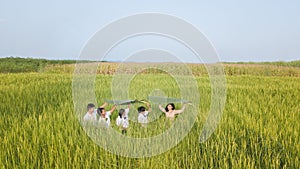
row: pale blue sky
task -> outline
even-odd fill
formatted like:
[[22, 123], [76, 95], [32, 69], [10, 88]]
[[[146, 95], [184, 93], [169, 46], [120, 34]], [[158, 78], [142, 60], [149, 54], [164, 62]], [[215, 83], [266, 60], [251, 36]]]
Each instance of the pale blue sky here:
[[[15, 56], [54, 59], [76, 59], [84, 45], [95, 32], [109, 23], [120, 18], [134, 14], [148, 12], [162, 13], [177, 16], [196, 26], [199, 30], [205, 34], [215, 47], [219, 55], [221, 61], [280, 61], [300, 60], [300, 0], [295, 0], [280, 1], [272, 0], [257, 1], [259, 0], [247, 1], [230, 0], [224, 1], [175, 1], [171, 0], [163, 1], [154, 0], [150, 1], [140, 1], [136, 0], [126, 1], [83, 1], [79, 2], [75, 1], [60, 1], [56, 0], [43, 2], [30, 0], [26, 1], [0, 0], [0, 57]], [[135, 50], [140, 50], [146, 46], [153, 49], [153, 44], [160, 46], [156, 38], [146, 41], [138, 38], [125, 43], [108, 55], [124, 55], [131, 53]], [[180, 55], [190, 55], [184, 50], [178, 52], [179, 47], [174, 47]], [[162, 43], [160, 47], [165, 48], [165, 43]], [[138, 44], [142, 48], [137, 48]]]

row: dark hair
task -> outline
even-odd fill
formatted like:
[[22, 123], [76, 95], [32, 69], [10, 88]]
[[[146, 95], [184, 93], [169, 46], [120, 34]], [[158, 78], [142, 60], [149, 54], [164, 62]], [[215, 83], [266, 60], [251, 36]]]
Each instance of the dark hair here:
[[119, 117], [122, 118], [122, 114], [126, 111], [124, 109], [120, 109], [119, 112]]
[[168, 103], [165, 108], [166, 112], [170, 111], [168, 110], [168, 106], [171, 105], [172, 106], [172, 110], [176, 109], [175, 108], [175, 107], [174, 103]]
[[146, 108], [144, 106], [140, 106], [139, 108], [138, 106], [138, 112], [140, 113], [146, 111]]
[[87, 105], [87, 110], [91, 109], [89, 108], [94, 108], [96, 106], [94, 104], [90, 103]]
[[97, 109], [97, 112], [100, 116], [101, 114], [104, 109], [104, 108], [101, 107]]

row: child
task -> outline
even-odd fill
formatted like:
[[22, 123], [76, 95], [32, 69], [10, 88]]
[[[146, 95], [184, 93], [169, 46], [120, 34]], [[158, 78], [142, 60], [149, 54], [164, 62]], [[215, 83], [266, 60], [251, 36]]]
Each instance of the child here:
[[101, 127], [108, 128], [110, 125], [110, 116], [113, 111], [114, 113], [115, 108], [116, 110], [116, 105], [113, 106], [110, 111], [106, 111], [105, 109], [105, 105], [106, 107], [107, 105], [106, 101], [101, 107], [97, 109], [97, 112], [100, 117], [99, 118], [99, 123]]
[[95, 123], [97, 120], [97, 118], [95, 110], [95, 105], [91, 103], [90, 102], [87, 106], [87, 112], [83, 118], [84, 122], [86, 123], [90, 123], [95, 124]]
[[151, 113], [151, 105], [148, 103], [147, 102], [148, 111], [145, 110], [147, 109], [143, 106], [139, 107], [138, 110], [139, 115], [138, 116], [138, 121], [141, 125], [142, 127], [146, 127], [146, 126], [148, 122], [148, 115], [150, 111]]
[[124, 109], [120, 109], [119, 111], [119, 115], [117, 119], [116, 118], [116, 122], [117, 126], [120, 126], [122, 131], [122, 134], [126, 134], [127, 133], [127, 129], [129, 126], [129, 122], [128, 115], [130, 107], [130, 104], [128, 104], [128, 108]]
[[166, 117], [170, 119], [170, 120], [174, 120], [175, 119], [175, 115], [178, 114], [182, 113], [184, 111], [186, 104], [184, 104], [182, 108], [179, 110], [175, 110], [175, 106], [174, 103], [168, 103], [164, 109], [161, 105], [159, 105], [159, 109], [163, 112], [165, 113]]

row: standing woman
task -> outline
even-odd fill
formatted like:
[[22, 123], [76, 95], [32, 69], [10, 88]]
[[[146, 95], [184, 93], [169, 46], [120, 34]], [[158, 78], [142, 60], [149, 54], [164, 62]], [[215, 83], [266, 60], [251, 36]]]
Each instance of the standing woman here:
[[175, 115], [178, 114], [182, 113], [184, 110], [186, 106], [186, 104], [183, 104], [183, 106], [180, 110], [176, 110], [175, 107], [174, 103], [168, 103], [164, 109], [161, 105], [159, 105], [159, 109], [163, 112], [164, 112], [167, 118], [171, 120], [174, 120], [175, 119]]

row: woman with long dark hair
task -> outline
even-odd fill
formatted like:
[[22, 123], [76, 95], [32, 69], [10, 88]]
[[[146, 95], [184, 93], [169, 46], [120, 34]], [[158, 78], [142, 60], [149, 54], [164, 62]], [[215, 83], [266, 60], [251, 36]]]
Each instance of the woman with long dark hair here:
[[164, 109], [161, 104], [160, 106], [159, 104], [159, 109], [163, 112], [165, 113], [166, 117], [170, 119], [170, 120], [174, 120], [176, 114], [179, 114], [183, 112], [185, 108], [186, 104], [183, 104], [182, 108], [180, 110], [176, 110], [175, 107], [174, 103], [168, 103]]

